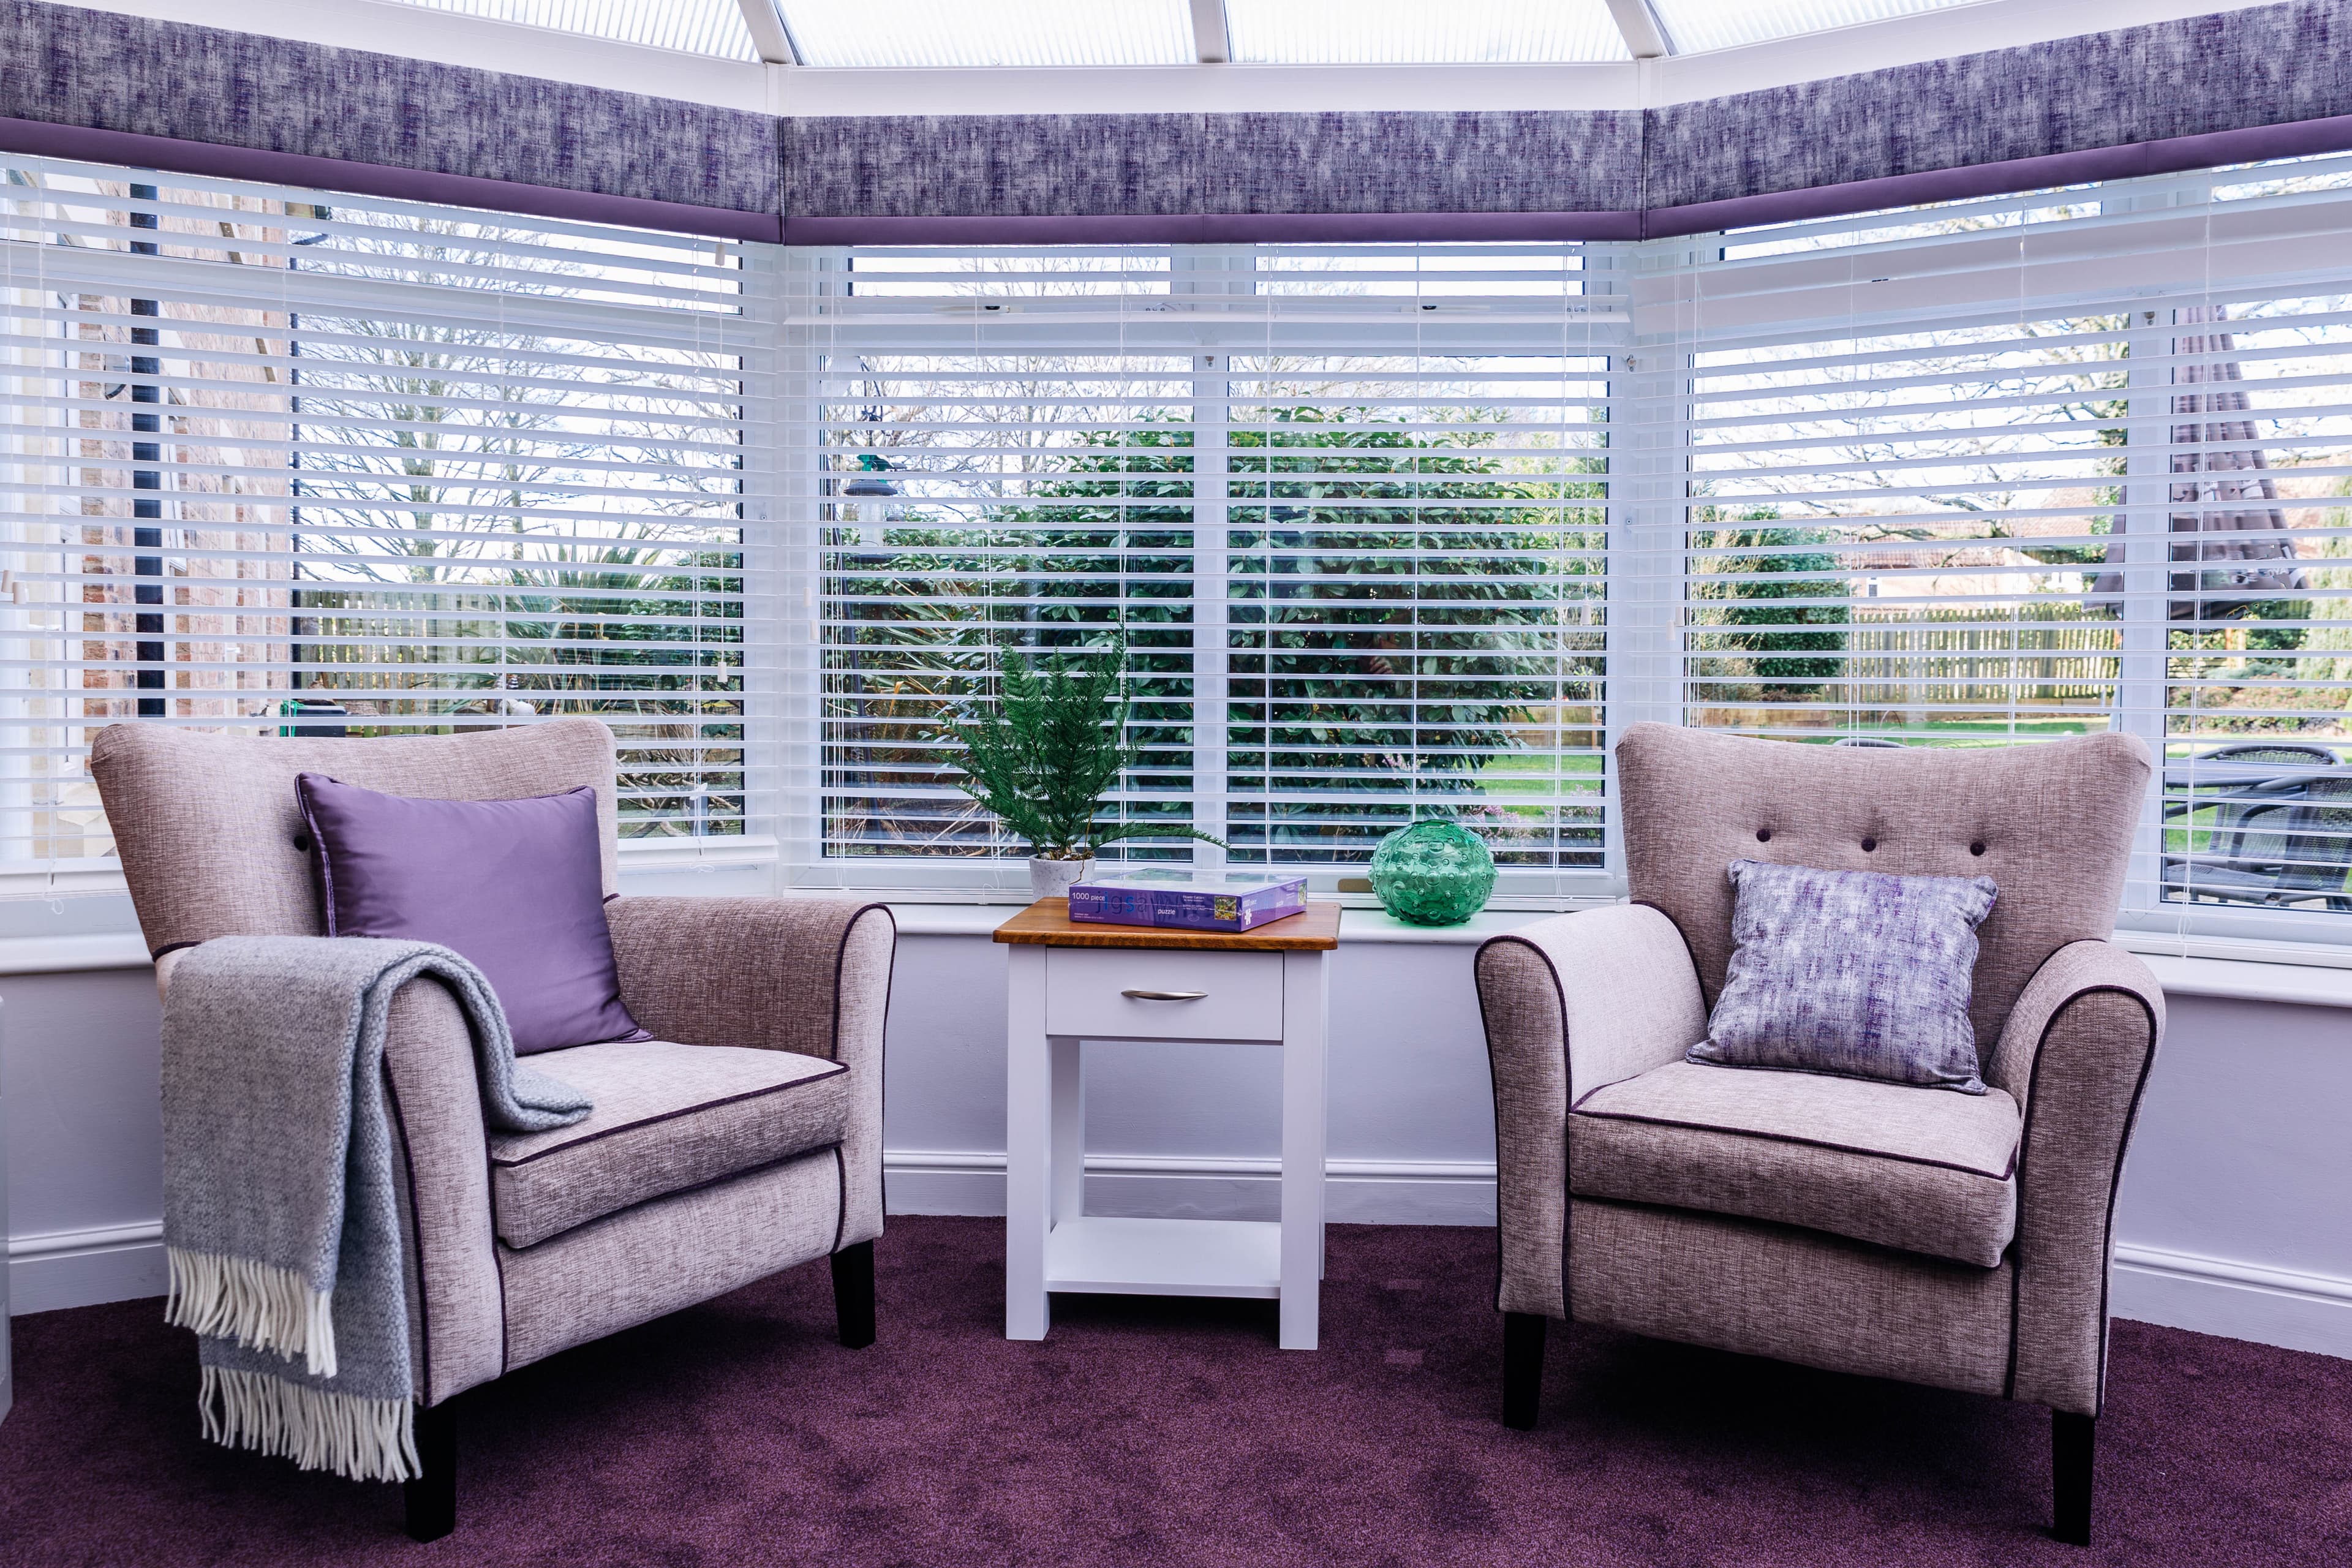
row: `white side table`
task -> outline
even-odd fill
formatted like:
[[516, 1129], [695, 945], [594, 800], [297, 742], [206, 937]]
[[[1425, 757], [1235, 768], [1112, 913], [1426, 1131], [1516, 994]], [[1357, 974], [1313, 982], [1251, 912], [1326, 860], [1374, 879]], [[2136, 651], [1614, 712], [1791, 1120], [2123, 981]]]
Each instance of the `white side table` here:
[[[1281, 1348], [1316, 1349], [1323, 1251], [1326, 1121], [1327, 953], [1337, 946], [1339, 906], [1325, 903], [1242, 935], [1070, 922], [1066, 899], [1045, 899], [997, 929], [995, 941], [1012, 945], [1008, 1042], [1007, 1338], [1044, 1339], [1052, 1291], [1278, 1299]], [[1088, 1216], [1085, 1213], [1081, 1039], [1263, 1042], [1284, 1053], [1280, 1222]]]

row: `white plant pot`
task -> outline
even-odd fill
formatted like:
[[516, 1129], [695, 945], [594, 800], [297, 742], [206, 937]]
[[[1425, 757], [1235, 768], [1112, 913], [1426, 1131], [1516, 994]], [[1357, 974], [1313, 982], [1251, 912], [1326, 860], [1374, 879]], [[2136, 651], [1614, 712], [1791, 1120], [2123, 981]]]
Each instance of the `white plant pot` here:
[[1069, 887], [1093, 874], [1097, 862], [1091, 858], [1082, 860], [1039, 858], [1032, 858], [1027, 862], [1033, 897], [1040, 899], [1066, 896]]

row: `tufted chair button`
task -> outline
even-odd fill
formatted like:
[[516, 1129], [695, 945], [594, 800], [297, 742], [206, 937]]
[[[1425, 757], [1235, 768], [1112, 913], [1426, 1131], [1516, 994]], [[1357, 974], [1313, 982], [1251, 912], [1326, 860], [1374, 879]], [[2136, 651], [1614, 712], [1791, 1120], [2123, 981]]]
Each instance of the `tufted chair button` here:
[[1768, 828], [1759, 828], [1756, 834], [1756, 837], [1759, 842], [1769, 842], [1771, 837], [1771, 831]]
[[1969, 847], [1970, 855], [1980, 857], [1986, 853], [1987, 846], [1984, 841], [1979, 840], [1971, 843]]
[[298, 851], [307, 852], [311, 847], [311, 841], [309, 836], [303, 833], [298, 833], [293, 837], [292, 845]]
[[1866, 837], [1862, 840], [1861, 847], [1864, 852], [1874, 851], [1876, 845], [1875, 837]]

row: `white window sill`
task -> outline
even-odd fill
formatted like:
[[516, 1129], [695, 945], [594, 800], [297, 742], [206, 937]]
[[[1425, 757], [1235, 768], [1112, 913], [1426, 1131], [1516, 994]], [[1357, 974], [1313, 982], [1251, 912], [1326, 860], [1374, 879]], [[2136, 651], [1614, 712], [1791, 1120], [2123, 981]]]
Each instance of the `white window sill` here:
[[[2183, 956], [2179, 939], [2142, 932], [2118, 932], [2119, 943], [2140, 953], [2169, 996], [2195, 996], [2352, 1008], [2352, 951], [2330, 950], [2327, 956], [2342, 963], [2297, 963], [2271, 957], [2281, 949], [2267, 945], [2261, 956]], [[1488, 910], [1460, 926], [1435, 928], [1411, 926], [1376, 910], [1349, 909], [1342, 914], [1341, 942], [1473, 946], [1548, 915], [1534, 911]], [[892, 904], [891, 909], [901, 936], [986, 936], [1018, 910], [1002, 905]]]
[[[2352, 951], [2329, 950], [2326, 963], [2281, 962], [2269, 955], [2282, 952], [2276, 945], [2263, 948], [2262, 956], [2210, 956], [2214, 944], [2200, 943], [2197, 954], [2183, 954], [2179, 939], [2143, 932], [2118, 932], [2121, 944], [2139, 952], [2168, 995], [2352, 1008]], [[0, 940], [0, 975], [57, 973], [146, 968], [150, 963], [143, 942], [135, 932]], [[1342, 942], [1471, 946], [1548, 915], [1530, 911], [1489, 910], [1459, 927], [1433, 928], [1409, 926], [1376, 910], [1348, 910], [1342, 918]], [[890, 905], [900, 935], [914, 937], [986, 937], [1020, 907], [925, 902]]]

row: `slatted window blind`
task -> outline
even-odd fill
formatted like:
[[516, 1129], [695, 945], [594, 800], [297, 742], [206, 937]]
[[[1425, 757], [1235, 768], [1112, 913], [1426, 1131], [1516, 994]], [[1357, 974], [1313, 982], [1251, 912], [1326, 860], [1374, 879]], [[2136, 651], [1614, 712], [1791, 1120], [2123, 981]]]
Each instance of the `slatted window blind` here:
[[1644, 550], [1679, 579], [1680, 722], [1799, 741], [1940, 746], [2004, 744], [2119, 727], [2144, 735], [2165, 759], [2128, 898], [2137, 914], [2250, 934], [2245, 914], [2352, 912], [2352, 527], [2345, 503], [2352, 458], [2352, 162], [2339, 159], [2155, 180], [1707, 238], [1656, 258], [1643, 350], [1655, 374], [1636, 420], [1670, 434], [1683, 491], [1670, 527], [1644, 536]]
[[[1135, 737], [1144, 752], [1117, 805], [1125, 817], [1201, 827], [1230, 841], [1233, 863], [1358, 870], [1382, 835], [1421, 815], [1463, 817], [1487, 832], [1516, 886], [1550, 889], [1602, 873], [1601, 759], [1609, 351], [1624, 337], [1623, 304], [1568, 245], [1083, 251], [880, 249], [811, 254], [790, 316], [818, 381], [803, 437], [821, 466], [822, 857], [870, 881], [987, 879], [1022, 848], [954, 788], [938, 717], [991, 691], [1005, 659], [1127, 639], [1136, 677]], [[1125, 850], [1138, 859], [1193, 852], [1144, 841]]]
[[93, 731], [120, 721], [268, 733], [384, 735], [517, 725], [574, 713], [605, 718], [621, 735], [624, 834], [635, 837], [733, 837], [745, 833], [744, 447], [752, 334], [736, 247], [697, 239], [20, 158], [5, 161], [5, 445], [0, 468], [0, 868], [67, 888], [106, 873], [111, 838], [83, 763]]
[[[912, 889], [1017, 889], [1020, 847], [959, 793], [938, 720], [993, 689], [1007, 658], [1128, 643], [1140, 757], [1114, 802], [1126, 819], [1217, 833], [1237, 864], [1307, 868], [1328, 889], [1415, 816], [1460, 817], [1496, 845], [1507, 899], [1551, 901], [1613, 888], [1607, 742], [1644, 718], [1817, 743], [1991, 746], [2120, 727], [2161, 750], [2128, 897], [2130, 920], [2200, 934], [2331, 937], [2352, 895], [2352, 157], [2306, 160], [1713, 236], [1626, 244], [783, 250], [20, 158], [8, 162], [0, 578], [0, 879], [102, 886], [110, 842], [82, 760], [102, 723], [394, 734], [602, 715], [622, 734], [626, 831], [636, 839], [777, 854], [793, 883]], [[1221, 855], [1144, 840], [1132, 858]]]

